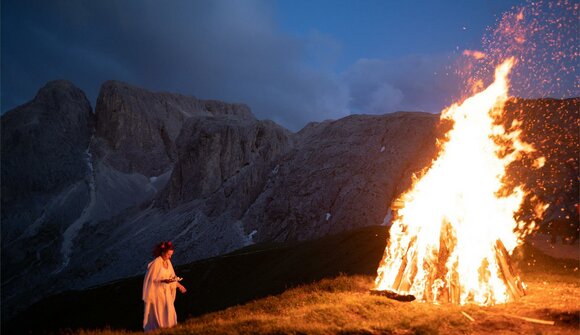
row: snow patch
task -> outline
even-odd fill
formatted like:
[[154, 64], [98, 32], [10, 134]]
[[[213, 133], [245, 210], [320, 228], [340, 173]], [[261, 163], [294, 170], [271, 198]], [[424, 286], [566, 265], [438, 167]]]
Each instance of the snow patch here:
[[86, 222], [90, 220], [91, 215], [96, 204], [96, 189], [95, 174], [92, 155], [89, 149], [90, 145], [85, 152], [85, 161], [87, 165], [88, 173], [88, 182], [90, 198], [88, 205], [83, 210], [79, 218], [72, 223], [65, 231], [63, 234], [63, 242], [61, 248], [63, 259], [61, 266], [53, 273], [60, 273], [63, 269], [67, 267], [70, 261], [70, 256], [74, 240]]
[[[94, 175], [94, 170], [93, 159], [92, 154], [89, 149], [90, 149], [90, 144], [89, 146], [85, 151], [85, 155], [84, 159], [88, 169], [89, 173], [89, 175]], [[90, 142], [92, 142], [92, 137], [91, 140]]]
[[149, 178], [150, 187], [154, 190], [155, 193], [164, 188], [167, 184], [171, 176], [172, 172], [173, 169], [171, 169], [158, 176], [153, 176]]
[[253, 245], [254, 241], [253, 243], [253, 237], [257, 234], [257, 230], [254, 230], [247, 236], [248, 240], [252, 242]]
[[246, 235], [242, 222], [238, 220], [234, 224], [234, 228], [242, 239], [242, 245], [243, 247], [255, 244], [254, 238], [258, 232], [255, 230]]
[[392, 210], [389, 208], [385, 217], [384, 218], [382, 223], [381, 226], [389, 226], [392, 224], [393, 216]]
[[385, 146], [382, 146], [380, 150], [381, 153], [385, 151]]
[[328, 221], [330, 220], [328, 219], [330, 219], [332, 215], [331, 214], [327, 212], [325, 215], [325, 220]]

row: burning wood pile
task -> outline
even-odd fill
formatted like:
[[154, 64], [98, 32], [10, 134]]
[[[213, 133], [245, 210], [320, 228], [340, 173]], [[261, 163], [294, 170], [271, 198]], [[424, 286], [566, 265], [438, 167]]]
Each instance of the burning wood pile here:
[[[509, 58], [496, 68], [495, 81], [484, 90], [467, 99], [462, 104], [455, 104], [442, 112], [441, 119], [453, 121], [453, 128], [447, 132], [440, 146], [439, 155], [421, 177], [414, 180], [411, 190], [401, 196], [392, 207], [396, 213], [385, 254], [378, 270], [374, 293], [399, 298], [412, 296], [423, 302], [491, 305], [515, 300], [525, 294], [525, 286], [511, 264], [510, 255], [534, 226], [514, 219], [527, 193], [523, 186], [508, 187], [505, 182], [507, 165], [535, 150], [532, 146], [520, 140], [519, 123], [514, 121], [506, 130], [501, 122], [504, 106], [508, 98], [508, 75], [514, 63], [514, 58]], [[536, 209], [538, 218], [547, 207], [540, 203]], [[544, 163], [540, 158], [537, 163], [538, 168]]]
[[[509, 296], [508, 300], [515, 300], [526, 295], [525, 286], [515, 271], [512, 265], [510, 256], [501, 240], [497, 240], [494, 249], [499, 270], [500, 279], [505, 283]], [[372, 290], [371, 294], [385, 296], [391, 299], [402, 301], [411, 301], [415, 300], [415, 296], [411, 294], [401, 294], [395, 292], [409, 292], [411, 288], [418, 271], [416, 259], [412, 259], [410, 264], [405, 257], [389, 290]], [[461, 304], [461, 293], [458, 273], [455, 271], [451, 274], [446, 290], [437, 290], [438, 296], [427, 289], [424, 293], [423, 300], [429, 302], [443, 303], [446, 302], [457, 304]], [[449, 237], [447, 233], [442, 232], [440, 244], [442, 248], [435, 263], [438, 265], [427, 281], [426, 287], [433, 287], [436, 285], [441, 285], [441, 280], [447, 276], [445, 264], [449, 255], [452, 246], [445, 242], [445, 238]], [[415, 245], [410, 245], [406, 252], [408, 254]]]

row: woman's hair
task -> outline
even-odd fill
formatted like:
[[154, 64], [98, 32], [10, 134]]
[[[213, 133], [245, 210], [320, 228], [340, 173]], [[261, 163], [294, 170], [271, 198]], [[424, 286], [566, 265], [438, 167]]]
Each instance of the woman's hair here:
[[174, 248], [172, 242], [168, 241], [164, 242], [162, 242], [155, 246], [154, 251], [153, 250], [154, 257], [158, 257], [170, 250], [174, 250]]

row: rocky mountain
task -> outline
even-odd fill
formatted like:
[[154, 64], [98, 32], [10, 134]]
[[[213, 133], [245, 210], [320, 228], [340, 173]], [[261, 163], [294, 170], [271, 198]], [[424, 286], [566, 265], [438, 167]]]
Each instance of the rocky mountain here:
[[[403, 112], [378, 116], [354, 115], [338, 120], [310, 124], [295, 134], [270, 121], [256, 119], [246, 105], [203, 100], [183, 95], [152, 92], [120, 82], [110, 81], [103, 84], [94, 112], [82, 91], [65, 81], [47, 83], [32, 101], [2, 115], [2, 226], [2, 316], [6, 318], [45, 296], [66, 290], [80, 289], [143, 273], [155, 243], [170, 239], [177, 247], [173, 262], [177, 265], [224, 254], [258, 242], [286, 242], [306, 240], [387, 222], [390, 202], [410, 185], [412, 175], [427, 166], [436, 153], [435, 139], [440, 132], [437, 115]], [[578, 106], [577, 101], [565, 108], [572, 110]]]
[[116, 81], [108, 81], [103, 84], [98, 98], [95, 111], [96, 119], [96, 136], [107, 144], [108, 149], [107, 153], [102, 155], [102, 160], [110, 166], [123, 173], [138, 173], [148, 177], [161, 175], [171, 168], [177, 159], [177, 155], [175, 142], [180, 132], [185, 120], [191, 117], [212, 116], [251, 121], [256, 121], [248, 106], [240, 104], [228, 104], [217, 101], [205, 101], [182, 95], [163, 93], [154, 93]]
[[2, 116], [1, 133], [2, 167], [2, 207], [14, 207], [24, 209], [18, 213], [25, 216], [13, 223], [8, 220], [7, 211], [2, 211], [2, 243], [10, 241], [30, 226], [42, 210], [38, 205], [55, 193], [61, 192], [74, 183], [83, 179], [87, 172], [87, 151], [94, 126], [94, 117], [90, 105], [83, 92], [66, 81], [54, 81], [43, 87], [32, 101], [9, 112]]
[[66, 289], [84, 287], [142, 271], [154, 244], [163, 239], [175, 240], [186, 253], [182, 260], [198, 259], [244, 247], [249, 240], [237, 221], [259, 193], [269, 173], [271, 162], [292, 145], [291, 133], [271, 122], [256, 120], [247, 106], [165, 93], [154, 93], [119, 82], [104, 82], [94, 113], [83, 92], [67, 81], [54, 81], [43, 87], [31, 102], [2, 115], [2, 312], [5, 316], [48, 294]]
[[1, 119], [1, 179], [1, 222], [2, 248], [1, 252], [2, 274], [2, 302], [10, 308], [15, 302], [10, 299], [29, 289], [28, 285], [35, 286], [43, 276], [49, 275], [61, 262], [60, 247], [63, 243], [65, 231], [80, 217], [90, 198], [90, 189], [85, 179], [93, 172], [87, 163], [90, 159], [89, 145], [94, 129], [94, 116], [90, 105], [83, 92], [67, 81], [54, 81], [43, 87], [32, 101], [4, 114]]
[[306, 240], [356, 228], [383, 223], [392, 199], [409, 186], [411, 175], [426, 166], [435, 155], [436, 116], [424, 113], [395, 113], [383, 116], [353, 115], [339, 120], [310, 125], [298, 133], [295, 147], [279, 159], [265, 188], [256, 201], [249, 209], [242, 221], [246, 231], [252, 232], [255, 241], [269, 241]]

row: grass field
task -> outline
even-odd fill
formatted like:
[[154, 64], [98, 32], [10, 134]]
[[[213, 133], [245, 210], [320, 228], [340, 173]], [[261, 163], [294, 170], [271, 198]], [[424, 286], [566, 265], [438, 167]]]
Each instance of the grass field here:
[[[282, 294], [200, 317], [191, 319], [166, 333], [180, 334], [199, 333], [240, 334], [252, 333], [315, 334], [576, 334], [580, 331], [578, 327], [578, 283], [568, 278], [553, 276], [549, 279], [529, 282], [529, 295], [515, 303], [493, 307], [438, 305], [417, 302], [405, 303], [371, 295], [367, 293], [372, 284], [372, 278], [367, 276], [341, 276], [290, 290]], [[556, 321], [554, 325], [542, 325], [519, 319], [514, 316]], [[461, 311], [476, 320], [471, 322]]]
[[[327, 268], [334, 263], [354, 264], [348, 255], [369, 257], [370, 250], [376, 249], [370, 237], [375, 236], [375, 227], [357, 232], [295, 245], [278, 254], [272, 251], [259, 253], [263, 266], [257, 266], [248, 278], [228, 272], [218, 274], [226, 276], [220, 286], [214, 286], [210, 293], [221, 299], [247, 287], [263, 286], [280, 278], [281, 268], [273, 268], [273, 264], [280, 264], [284, 268], [306, 262], [303, 268], [312, 268], [309, 274], [318, 274], [313, 264], [322, 268], [318, 272], [328, 273], [321, 278], [304, 284], [292, 285], [288, 289], [268, 288], [253, 299], [209, 312], [185, 315], [186, 310], [193, 311], [196, 304], [202, 305], [204, 301], [182, 296], [176, 305], [178, 311], [182, 316], [179, 325], [173, 328], [156, 332], [160, 334], [580, 334], [580, 274], [577, 261], [552, 258], [529, 246], [520, 250], [518, 262], [523, 280], [528, 286], [527, 295], [516, 302], [488, 307], [472, 305], [437, 305], [419, 302], [401, 302], [370, 294], [377, 260], [371, 260], [368, 265], [350, 273], [327, 275], [335, 271]], [[69, 332], [77, 334], [138, 334], [137, 328], [91, 329], [80, 326]], [[252, 256], [251, 264], [256, 264], [256, 254], [244, 252], [232, 255], [224, 266], [231, 267]], [[521, 318], [535, 319], [542, 321], [554, 321], [553, 325], [538, 324]], [[123, 318], [124, 309], [112, 306], [113, 310]], [[326, 254], [318, 248], [336, 248]], [[359, 252], [342, 253], [356, 247], [360, 248]], [[141, 315], [139, 310], [134, 312], [135, 323]], [[296, 274], [299, 268], [290, 267], [290, 273]], [[362, 241], [367, 241], [367, 251], [363, 251]], [[259, 270], [263, 272], [264, 282], [260, 282]], [[235, 290], [226, 291], [228, 282]], [[131, 285], [140, 284], [135, 277]], [[327, 259], [336, 253], [340, 257]], [[191, 268], [200, 270], [199, 264]], [[298, 260], [288, 260], [294, 255]], [[222, 291], [221, 298], [216, 292]], [[270, 295], [262, 293], [272, 291]]]
[[[373, 276], [355, 275], [343, 275], [290, 289], [281, 294], [264, 298], [245, 304], [190, 319], [169, 330], [158, 331], [162, 334], [205, 334], [209, 333], [226, 334], [580, 334], [580, 281], [577, 265], [570, 261], [563, 261], [540, 255], [535, 255], [536, 265], [527, 266], [523, 269], [528, 287], [526, 296], [513, 303], [488, 307], [477, 306], [436, 305], [418, 302], [400, 302], [368, 294], [372, 286]], [[553, 321], [554, 325], [539, 324], [522, 318], [534, 319], [540, 321]], [[87, 332], [91, 334], [101, 334], [101, 332]]]
[[[518, 302], [490, 307], [445, 305], [436, 305], [418, 302], [400, 302], [369, 294], [368, 290], [372, 285], [373, 277], [360, 275], [348, 276], [344, 275], [291, 289], [279, 295], [267, 297], [242, 305], [190, 319], [174, 328], [157, 332], [163, 334], [360, 334], [579, 334], [579, 307], [580, 287], [576, 275], [550, 275], [528, 281], [528, 294]], [[524, 317], [547, 321], [554, 321], [555, 325], [542, 325], [517, 318]], [[80, 334], [125, 334], [128, 332], [108, 331], [81, 331]], [[469, 320], [467, 316], [473, 317], [474, 321]]]

